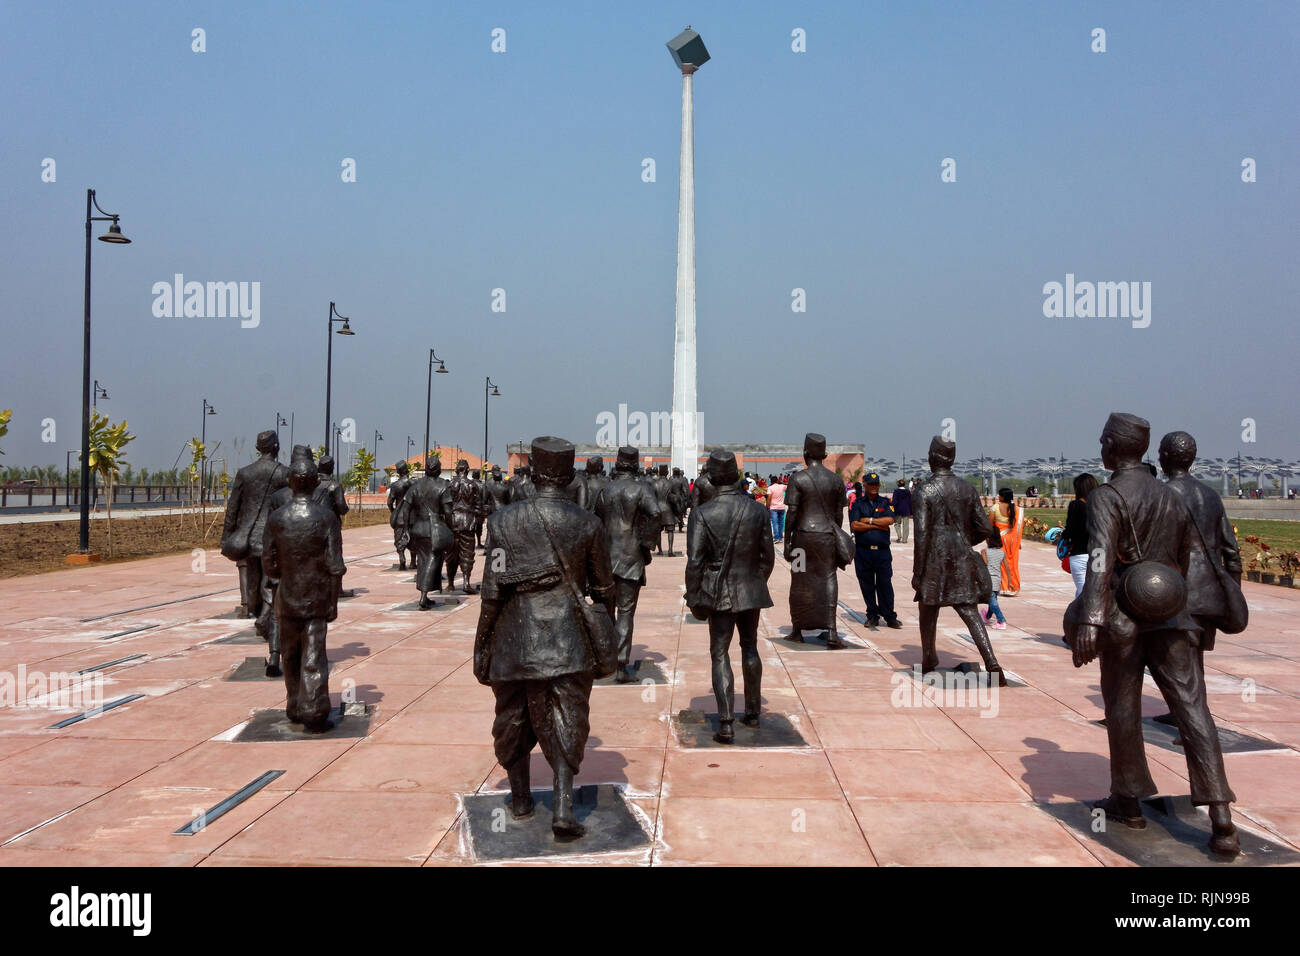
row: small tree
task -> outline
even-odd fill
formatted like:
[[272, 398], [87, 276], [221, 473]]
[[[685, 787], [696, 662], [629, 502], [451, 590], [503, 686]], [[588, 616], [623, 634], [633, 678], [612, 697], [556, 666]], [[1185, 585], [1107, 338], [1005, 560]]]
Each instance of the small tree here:
[[[8, 425], [12, 417], [12, 409], [0, 410], [0, 438], [4, 437], [7, 433], [8, 429]], [[0, 454], [4, 454], [1, 450]]]
[[106, 502], [109, 543], [109, 558], [113, 557], [113, 536], [111, 520], [111, 510], [113, 482], [126, 458], [122, 449], [136, 437], [127, 433], [128, 423], [124, 421], [115, 426], [110, 423], [108, 417], [92, 411], [89, 433], [88, 453], [86, 457], [86, 465], [100, 475], [107, 489]]
[[348, 472], [344, 479], [345, 488], [355, 489], [358, 496], [357, 501], [358, 511], [363, 510], [362, 491], [369, 483], [375, 471], [375, 456], [363, 447], [357, 450], [354, 465]]

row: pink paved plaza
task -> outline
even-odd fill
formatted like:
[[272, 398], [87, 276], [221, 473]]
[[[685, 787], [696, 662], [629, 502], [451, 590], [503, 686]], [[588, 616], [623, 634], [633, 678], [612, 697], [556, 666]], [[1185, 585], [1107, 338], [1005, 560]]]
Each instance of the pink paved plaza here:
[[[478, 598], [426, 613], [397, 609], [416, 597], [410, 574], [392, 571], [391, 531], [382, 526], [345, 532], [346, 587], [358, 590], [329, 628], [330, 690], [372, 705], [368, 734], [359, 738], [244, 743], [232, 740], [256, 711], [284, 707], [283, 683], [228, 681], [233, 670], [265, 645], [214, 643], [252, 625], [226, 617], [239, 602], [234, 565], [214, 551], [59, 572], [0, 581], [0, 672], [32, 679], [142, 655], [99, 671], [104, 700], [144, 695], [97, 717], [52, 730], [49, 726], [86, 708], [9, 699], [0, 711], [0, 865], [459, 865], [480, 861], [466, 827], [465, 796], [507, 789], [491, 745], [493, 693], [473, 680], [470, 663]], [[927, 701], [910, 673], [921, 655], [909, 580], [911, 545], [895, 546], [895, 580], [903, 630], [870, 629], [845, 612], [839, 626], [854, 647], [845, 650], [795, 649], [778, 642], [787, 623], [788, 569], [778, 560], [760, 633], [765, 715], [786, 714], [807, 745], [783, 748], [693, 747], [681, 743], [673, 720], [681, 710], [713, 711], [706, 625], [692, 620], [681, 602], [684, 558], [655, 558], [636, 618], [637, 655], [659, 665], [667, 684], [595, 687], [591, 704], [592, 734], [579, 782], [616, 784], [647, 836], [642, 849], [547, 859], [559, 863], [834, 865], [1130, 865], [1130, 861], [1051, 813], [1052, 806], [1102, 797], [1110, 788], [1097, 665], [1075, 670], [1059, 638], [1061, 616], [1074, 588], [1049, 548], [1030, 542], [1022, 555], [1023, 590], [1002, 602], [1010, 626], [991, 633], [1000, 662], [1022, 683], [988, 697]], [[1225, 755], [1239, 827], [1295, 851], [1300, 844], [1300, 592], [1246, 583], [1253, 624], [1243, 635], [1221, 637], [1206, 662], [1210, 707], [1221, 728], [1265, 741], [1265, 748]], [[191, 837], [172, 832], [273, 768], [284, 774]], [[1182, 753], [1147, 743], [1152, 772], [1163, 794], [1188, 793]], [[979, 659], [955, 614], [940, 617], [942, 664]], [[851, 570], [840, 574], [840, 600], [860, 614], [863, 600]], [[535, 751], [533, 788], [548, 787], [550, 774]], [[1148, 677], [1147, 714], [1166, 709]]]

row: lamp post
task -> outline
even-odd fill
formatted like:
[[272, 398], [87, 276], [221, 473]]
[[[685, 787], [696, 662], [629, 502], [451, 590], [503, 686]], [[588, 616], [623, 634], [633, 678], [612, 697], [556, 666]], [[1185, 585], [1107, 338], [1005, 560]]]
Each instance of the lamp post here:
[[[121, 233], [118, 215], [105, 213], [95, 200], [96, 193], [93, 188], [87, 190], [85, 230], [86, 241], [85, 256], [83, 352], [82, 429], [81, 449], [87, 449], [89, 445], [91, 402], [91, 372], [90, 368], [91, 346], [91, 242], [92, 222], [97, 221], [111, 222], [107, 232], [98, 238], [102, 241], [115, 244], [129, 244], [130, 240]], [[81, 472], [81, 493], [78, 553], [89, 554], [90, 469], [84, 463]], [[102, 215], [94, 216], [93, 211], [97, 211]]]
[[283, 418], [281, 414], [277, 410], [276, 415], [277, 444], [279, 444], [279, 434], [281, 427], [289, 424], [289, 422]]
[[203, 449], [200, 461], [200, 507], [205, 506], [206, 500], [206, 418], [216, 414], [215, 409], [203, 398], [203, 409], [201, 435], [201, 445]]
[[[330, 301], [327, 331], [327, 373], [326, 412], [325, 419], [327, 430], [326, 449], [331, 445], [330, 427], [332, 421], [331, 414], [332, 356], [332, 333], [350, 336], [356, 334], [350, 329], [349, 318], [338, 313], [334, 302]], [[335, 333], [334, 326], [336, 322], [341, 323], [341, 327]]]
[[424, 445], [422, 451], [422, 459], [427, 457], [430, 448], [429, 439], [431, 400], [431, 383], [434, 370], [434, 362], [438, 364], [437, 373], [446, 374], [445, 362], [437, 358], [435, 349], [430, 348], [428, 372], [428, 379], [426, 399], [426, 419], [424, 435]]
[[[374, 468], [378, 468], [378, 455], [377, 448], [380, 441], [384, 440], [382, 435], [377, 428], [374, 433], [374, 448], [373, 453], [375, 460]], [[372, 473], [372, 491], [377, 491], [377, 470]]]
[[672, 424], [671, 464], [693, 475], [698, 469], [697, 390], [696, 359], [696, 319], [693, 130], [693, 73], [711, 58], [700, 36], [689, 27], [666, 44], [682, 76], [679, 193], [675, 305], [675, 338]]
[[480, 468], [480, 477], [481, 505], [486, 503], [486, 488], [488, 440], [489, 406], [490, 397], [500, 397], [499, 387], [490, 381], [490, 377], [485, 377], [485, 407], [483, 455]]
[[107, 390], [99, 384], [98, 380], [94, 380], [93, 387], [92, 407], [97, 408], [97, 404], [98, 398], [102, 397], [107, 400], [109, 397]]

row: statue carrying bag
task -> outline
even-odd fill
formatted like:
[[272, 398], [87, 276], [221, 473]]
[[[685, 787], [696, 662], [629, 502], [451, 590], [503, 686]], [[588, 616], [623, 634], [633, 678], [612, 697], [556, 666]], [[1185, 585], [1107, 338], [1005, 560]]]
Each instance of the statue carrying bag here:
[[618, 664], [618, 640], [613, 620], [605, 606], [593, 604], [586, 599], [577, 582], [578, 578], [565, 562], [562, 552], [556, 546], [550, 527], [543, 516], [534, 499], [527, 499], [542, 526], [552, 550], [564, 572], [572, 596], [577, 604], [586, 642], [594, 662], [594, 676], [598, 679], [611, 676], [616, 671]]
[[835, 540], [835, 563], [838, 568], [843, 569], [854, 560], [856, 549], [855, 538], [833, 521], [824, 504], [825, 503], [818, 500], [828, 525], [832, 528]]
[[1115, 574], [1118, 582], [1114, 590], [1117, 605], [1129, 617], [1143, 624], [1158, 624], [1176, 616], [1185, 608], [1187, 599], [1187, 584], [1180, 571], [1161, 562], [1143, 559], [1130, 512], [1126, 500], [1114, 485], [1107, 484], [1120, 500], [1121, 510], [1128, 525], [1132, 551], [1126, 554], [1122, 551], [1117, 557]]
[[277, 462], [271, 478], [264, 487], [262, 498], [259, 502], [257, 513], [250, 524], [242, 542], [237, 541], [234, 537], [223, 537], [220, 548], [220, 553], [229, 560], [238, 561], [247, 559], [251, 550], [250, 539], [253, 529], [257, 524], [262, 512], [271, 493], [271, 488], [283, 466]]
[[700, 584], [701, 602], [695, 606], [705, 611], [705, 618], [709, 617], [716, 610], [721, 586], [730, 565], [740, 522], [739, 517], [734, 523], [727, 547], [720, 562], [714, 567], [707, 568], [702, 575]]
[[1196, 530], [1206, 559], [1212, 566], [1224, 598], [1224, 613], [1212, 618], [1218, 630], [1227, 634], [1237, 634], [1243, 632], [1248, 625], [1249, 615], [1248, 607], [1240, 584], [1230, 576], [1221, 561], [1213, 560], [1211, 551], [1193, 517], [1192, 523]]

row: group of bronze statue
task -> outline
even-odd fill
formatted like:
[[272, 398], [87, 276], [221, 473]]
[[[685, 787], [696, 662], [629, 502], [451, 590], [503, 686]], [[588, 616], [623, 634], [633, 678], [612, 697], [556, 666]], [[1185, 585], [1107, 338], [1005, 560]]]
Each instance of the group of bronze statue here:
[[[636, 447], [620, 447], [610, 476], [598, 456], [576, 471], [574, 444], [548, 435], [533, 440], [529, 462], [505, 482], [498, 466], [481, 482], [461, 459], [449, 481], [433, 456], [418, 479], [400, 462], [387, 495], [400, 569], [411, 560], [423, 610], [463, 572], [463, 592], [471, 595], [476, 544], [485, 547], [480, 613], [473, 651], [474, 675], [495, 693], [494, 747], [511, 785], [511, 809], [518, 818], [533, 813], [528, 756], [538, 744], [554, 773], [553, 832], [563, 840], [584, 834], [573, 808], [573, 786], [588, 739], [590, 694], [594, 680], [638, 681], [632, 656], [634, 619], [648, 564], [686, 523], [685, 604], [696, 619], [707, 621], [720, 744], [735, 742], [734, 680], [729, 647], [740, 634], [745, 726], [760, 726], [762, 665], [757, 640], [761, 610], [774, 605], [766, 585], [776, 561], [767, 509], [743, 491], [734, 454], [715, 450], [692, 486], [680, 469], [643, 470]], [[1139, 798], [1156, 793], [1146, 762], [1141, 725], [1142, 672], [1149, 667], [1177, 722], [1188, 762], [1193, 803], [1210, 806], [1212, 851], [1229, 857], [1239, 851], [1218, 735], [1207, 705], [1202, 660], [1218, 629], [1236, 634], [1246, 623], [1234, 540], [1217, 496], [1187, 476], [1196, 445], [1185, 432], [1167, 435], [1159, 454], [1171, 481], [1160, 483], [1143, 463], [1150, 426], [1136, 415], [1112, 414], [1101, 436], [1102, 460], [1112, 479], [1089, 496], [1087, 514], [1092, 556], [1083, 592], [1065, 614], [1065, 635], [1078, 667], [1098, 657], [1111, 753], [1112, 796], [1095, 804], [1111, 819], [1132, 827], [1145, 827]], [[297, 445], [287, 470], [277, 463], [275, 432], [258, 436], [259, 460], [238, 472], [229, 500], [222, 552], [238, 562], [243, 605], [272, 649], [268, 670], [283, 661], [289, 718], [314, 731], [329, 727], [325, 626], [336, 614], [341, 577], [340, 520], [346, 509], [328, 461]], [[976, 605], [988, 602], [993, 582], [973, 547], [992, 531], [974, 487], [952, 473], [955, 443], [935, 436], [929, 448], [930, 475], [914, 491], [915, 555], [912, 585], [919, 608], [923, 672], [937, 670], [936, 627], [940, 607], [952, 607], [969, 630], [991, 681], [1008, 684]], [[826, 439], [810, 433], [804, 443], [805, 468], [789, 478], [783, 557], [790, 563], [790, 640], [803, 641], [805, 631], [824, 631], [829, 649], [845, 646], [837, 628], [838, 572], [853, 559], [854, 541], [843, 531], [844, 485], [825, 465]]]

